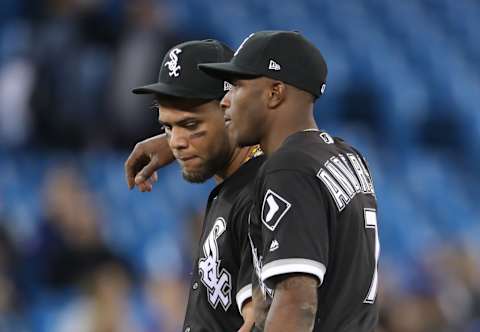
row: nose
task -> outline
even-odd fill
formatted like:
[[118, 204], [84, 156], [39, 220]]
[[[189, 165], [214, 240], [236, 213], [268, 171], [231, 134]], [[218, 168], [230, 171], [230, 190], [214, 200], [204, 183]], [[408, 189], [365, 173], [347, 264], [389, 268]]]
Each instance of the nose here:
[[184, 149], [188, 147], [188, 139], [185, 130], [182, 130], [182, 128], [174, 127], [171, 129], [169, 141], [170, 141], [170, 148], [173, 149], [177, 150]]
[[220, 107], [221, 105], [222, 111], [226, 112], [225, 111], [229, 108], [230, 108], [231, 104], [231, 90], [224, 95], [224, 96], [220, 102]]

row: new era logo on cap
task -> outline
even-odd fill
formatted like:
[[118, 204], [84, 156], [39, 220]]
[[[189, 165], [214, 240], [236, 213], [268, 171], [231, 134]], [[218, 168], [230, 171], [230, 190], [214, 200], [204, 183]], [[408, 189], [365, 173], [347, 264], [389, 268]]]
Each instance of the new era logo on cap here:
[[272, 70], [278, 71], [281, 70], [281, 66], [273, 60], [270, 60], [269, 64], [269, 68], [267, 69]]
[[266, 194], [263, 202], [262, 209], [262, 221], [269, 230], [274, 231], [277, 226], [281, 220], [290, 208], [291, 204], [285, 199], [273, 191], [269, 189]]
[[224, 91], [230, 91], [232, 88], [232, 86], [229, 82], [225, 81], [224, 82]]

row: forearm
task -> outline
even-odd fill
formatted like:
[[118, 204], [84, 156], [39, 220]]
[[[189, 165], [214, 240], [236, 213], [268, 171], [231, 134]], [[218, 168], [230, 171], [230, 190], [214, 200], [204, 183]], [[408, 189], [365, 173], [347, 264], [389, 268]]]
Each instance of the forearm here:
[[267, 300], [263, 294], [258, 284], [258, 282], [255, 277], [253, 284], [252, 296], [253, 298], [254, 315], [255, 325], [259, 330], [263, 330], [267, 316], [270, 307], [271, 301]]
[[272, 332], [276, 331], [289, 332], [303, 332], [312, 331], [314, 326], [317, 308], [317, 288], [318, 282], [314, 277], [306, 275], [294, 275], [286, 278], [280, 281], [276, 284], [274, 297], [265, 322], [264, 332]]
[[239, 328], [238, 332], [250, 332], [254, 324], [254, 312], [253, 308], [252, 299], [248, 299], [244, 304], [242, 308], [242, 316], [244, 320], [244, 322], [240, 329]]
[[168, 141], [167, 135], [164, 133], [148, 138], [143, 142], [151, 142], [153, 147], [151, 153], [155, 153], [159, 159], [159, 164], [166, 165], [175, 160], [173, 153], [169, 146]]

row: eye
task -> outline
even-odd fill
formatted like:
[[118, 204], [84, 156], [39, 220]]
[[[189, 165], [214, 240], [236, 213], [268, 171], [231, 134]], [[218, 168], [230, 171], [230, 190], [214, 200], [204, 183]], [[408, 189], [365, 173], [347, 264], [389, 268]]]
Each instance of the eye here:
[[185, 123], [184, 127], [187, 129], [191, 130], [195, 130], [198, 126], [198, 123], [193, 121]]

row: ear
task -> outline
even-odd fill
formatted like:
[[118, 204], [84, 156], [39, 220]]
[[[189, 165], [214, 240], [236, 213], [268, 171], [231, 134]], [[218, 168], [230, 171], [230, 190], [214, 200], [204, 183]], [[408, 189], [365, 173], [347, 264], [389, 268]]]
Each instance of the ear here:
[[267, 106], [270, 108], [276, 108], [285, 100], [286, 94], [286, 87], [284, 83], [280, 81], [272, 81], [269, 88], [268, 93], [268, 99]]

